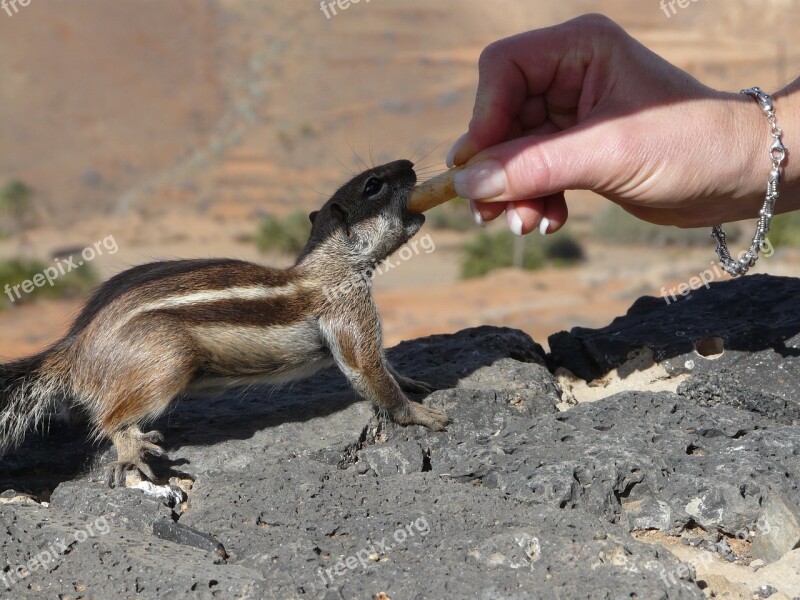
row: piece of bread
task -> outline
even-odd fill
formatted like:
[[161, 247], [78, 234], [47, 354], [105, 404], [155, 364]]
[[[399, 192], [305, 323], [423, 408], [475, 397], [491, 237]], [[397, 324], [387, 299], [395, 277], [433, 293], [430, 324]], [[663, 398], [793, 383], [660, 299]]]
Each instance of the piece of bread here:
[[449, 201], [457, 196], [454, 186], [454, 177], [456, 173], [463, 169], [463, 167], [454, 167], [435, 177], [415, 187], [408, 200], [407, 206], [410, 211], [418, 213], [422, 213], [434, 207]]

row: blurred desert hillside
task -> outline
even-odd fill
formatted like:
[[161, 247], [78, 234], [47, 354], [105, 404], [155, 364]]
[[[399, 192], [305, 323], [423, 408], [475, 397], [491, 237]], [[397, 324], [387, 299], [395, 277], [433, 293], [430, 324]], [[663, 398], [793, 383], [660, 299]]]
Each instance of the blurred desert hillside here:
[[[554, 24], [587, 12], [602, 12], [620, 22], [640, 41], [710, 86], [734, 91], [755, 84], [772, 91], [797, 76], [800, 54], [795, 41], [800, 25], [800, 0], [705, 1], [693, 3], [667, 18], [656, 0], [531, 2], [527, 0], [376, 0], [354, 4], [329, 20], [317, 1], [237, 0], [125, 0], [34, 0], [14, 14], [0, 13], [0, 188], [21, 181], [30, 191], [30, 205], [16, 226], [5, 213], [6, 237], [0, 239], [0, 261], [21, 256], [45, 262], [113, 236], [118, 249], [96, 257], [89, 267], [102, 279], [130, 266], [157, 258], [231, 256], [284, 265], [292, 258], [283, 253], [260, 254], [253, 241], [262, 218], [311, 211], [363, 166], [404, 157], [418, 160], [429, 174], [442, 169], [445, 152], [468, 124], [477, 80], [477, 57], [489, 42], [521, 31]], [[596, 233], [597, 220], [608, 203], [588, 193], [568, 194], [571, 216], [568, 234], [583, 246], [585, 262], [530, 271], [501, 269], [479, 279], [459, 279], [464, 244], [475, 236], [475, 229], [424, 229], [436, 241], [436, 251], [419, 254], [376, 280], [377, 294], [388, 342], [485, 323], [520, 327], [544, 344], [548, 334], [577, 325], [599, 326], [620, 314], [641, 294], [657, 295], [708, 268], [714, 257], [712, 242], [686, 249], [682, 244], [614, 244]], [[0, 316], [0, 357], [19, 356], [45, 346], [62, 333], [81, 301], [80, 296], [13, 304], [2, 294]], [[776, 274], [797, 274], [800, 263], [794, 249], [784, 248], [758, 268]]]

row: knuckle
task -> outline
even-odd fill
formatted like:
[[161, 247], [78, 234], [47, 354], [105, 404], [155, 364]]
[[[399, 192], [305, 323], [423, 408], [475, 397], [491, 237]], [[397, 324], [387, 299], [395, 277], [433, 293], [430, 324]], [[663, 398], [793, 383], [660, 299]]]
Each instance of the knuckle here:
[[507, 43], [507, 39], [501, 39], [491, 43], [484, 48], [479, 57], [478, 62], [479, 71], [483, 71], [495, 64], [506, 51]]
[[616, 40], [623, 39], [626, 35], [624, 29], [617, 23], [610, 18], [604, 15], [595, 13], [590, 13], [576, 18], [573, 22], [577, 31], [580, 35], [582, 39], [588, 42], [600, 42], [605, 44]]
[[529, 188], [540, 190], [550, 190], [552, 183], [551, 170], [552, 158], [549, 152], [541, 145], [536, 145], [526, 149], [520, 159], [511, 163], [507, 169], [507, 174], [509, 181], [509, 187], [513, 193], [518, 194]]
[[617, 23], [607, 16], [599, 13], [589, 13], [580, 16], [575, 19], [576, 24], [578, 24], [582, 27], [598, 32], [604, 32], [615, 31], [619, 29], [619, 25]]

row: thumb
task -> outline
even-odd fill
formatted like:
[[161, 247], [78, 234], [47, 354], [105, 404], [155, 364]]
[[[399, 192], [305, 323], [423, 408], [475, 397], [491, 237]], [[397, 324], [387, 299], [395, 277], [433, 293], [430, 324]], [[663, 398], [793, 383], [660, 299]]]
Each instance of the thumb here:
[[612, 142], [613, 138], [607, 128], [585, 124], [555, 134], [545, 135], [533, 135], [514, 139], [486, 149], [472, 158], [454, 178], [455, 189], [459, 196], [474, 200], [505, 202], [544, 197], [559, 193], [569, 189], [587, 189], [598, 190], [607, 180], [608, 174], [613, 170], [609, 166], [619, 154], [620, 145]]

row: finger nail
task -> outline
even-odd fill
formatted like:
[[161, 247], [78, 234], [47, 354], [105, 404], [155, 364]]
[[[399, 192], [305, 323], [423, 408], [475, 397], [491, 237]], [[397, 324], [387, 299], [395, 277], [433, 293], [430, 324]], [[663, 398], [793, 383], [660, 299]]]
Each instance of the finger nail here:
[[486, 160], [456, 173], [454, 177], [455, 190], [459, 196], [471, 199], [484, 199], [493, 198], [507, 192], [507, 178], [501, 163], [495, 160]]
[[546, 217], [542, 217], [542, 218], [539, 225], [539, 233], [542, 235], [547, 235], [547, 231], [549, 227], [550, 223], [549, 219]]
[[449, 169], [455, 166], [454, 161], [456, 155], [459, 150], [461, 145], [463, 141], [466, 137], [467, 133], [460, 136], [455, 142], [448, 153], [446, 159], [446, 164]]
[[482, 228], [486, 228], [486, 224], [483, 219], [481, 213], [478, 211], [477, 206], [474, 200], [470, 200], [469, 203], [473, 218], [476, 224]]
[[506, 211], [507, 224], [512, 233], [518, 236], [522, 236], [522, 230], [523, 224], [522, 220], [517, 211], [512, 205]]

